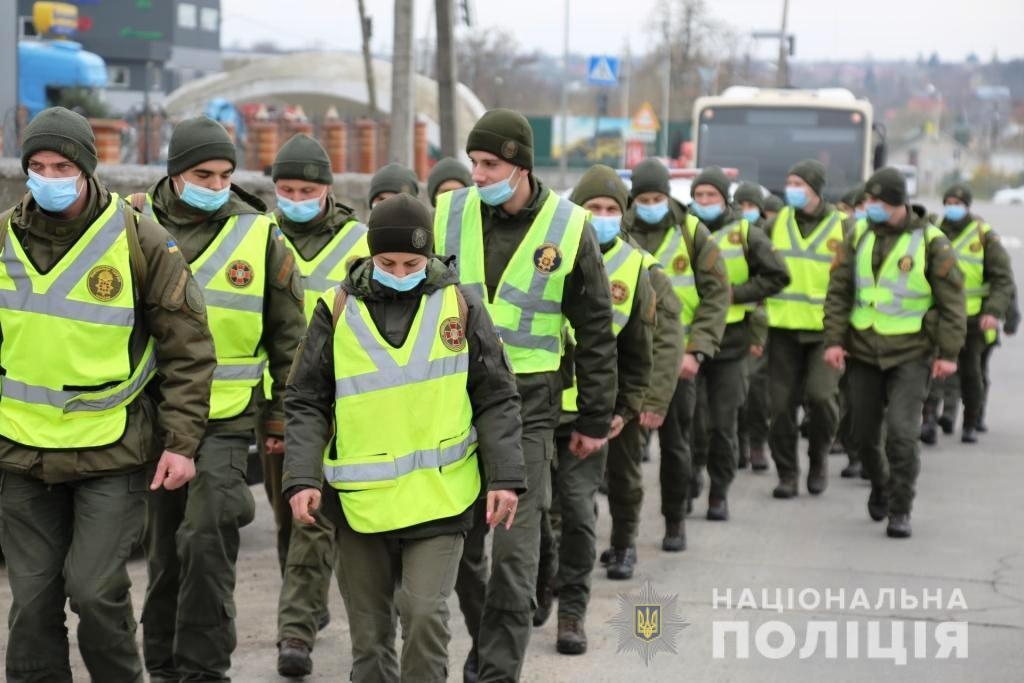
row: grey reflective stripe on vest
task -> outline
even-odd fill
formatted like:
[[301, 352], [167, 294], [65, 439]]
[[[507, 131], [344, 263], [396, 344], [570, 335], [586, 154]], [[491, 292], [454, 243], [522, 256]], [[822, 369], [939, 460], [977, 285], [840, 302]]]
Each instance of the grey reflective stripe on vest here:
[[133, 327], [135, 320], [134, 306], [123, 308], [104, 304], [72, 300], [69, 296], [74, 287], [115, 243], [125, 229], [124, 212], [119, 205], [107, 222], [101, 227], [74, 261], [56, 277], [46, 293], [34, 293], [24, 265], [18, 257], [13, 247], [4, 248], [0, 256], [0, 261], [5, 265], [7, 274], [14, 282], [16, 289], [0, 291], [0, 308], [15, 310], [91, 323], [121, 327]]
[[629, 243], [621, 240], [621, 245], [617, 252], [610, 259], [605, 262], [606, 271], [609, 275], [621, 267], [635, 250]]
[[374, 336], [358, 311], [354, 296], [347, 299], [344, 313], [346, 324], [355, 336], [360, 346], [368, 355], [376, 370], [366, 373], [336, 380], [335, 395], [339, 399], [420, 382], [468, 371], [469, 359], [467, 353], [430, 360], [430, 354], [443, 310], [444, 297], [443, 290], [437, 290], [427, 298], [418, 335], [414, 342], [408, 361], [404, 367], [400, 365]]
[[671, 264], [673, 256], [677, 250], [682, 239], [682, 228], [669, 228], [674, 231], [667, 244], [665, 244], [664, 248], [656, 257], [661, 265], [667, 269]]
[[[330, 279], [330, 274], [347, 254], [351, 251], [359, 240], [367, 233], [368, 229], [364, 224], [358, 222], [351, 226], [348, 232], [333, 249], [331, 253], [307, 276], [303, 276], [304, 289], [321, 293], [337, 283]], [[299, 251], [295, 248], [296, 257]]]
[[[894, 294], [892, 301], [888, 303], [873, 303], [874, 309], [887, 315], [906, 318], [923, 316], [924, 311], [904, 310], [903, 305], [904, 301], [926, 299], [932, 294], [922, 294], [910, 291], [907, 284], [909, 279], [910, 271], [906, 272], [901, 272], [898, 278], [894, 280], [886, 277], [879, 277], [877, 286], [872, 279], [857, 275], [857, 288], [868, 287], [885, 287]], [[925, 237], [925, 230], [914, 230], [907, 248], [901, 257], [906, 256], [913, 258]]]
[[2, 394], [7, 398], [31, 404], [44, 405], [70, 412], [90, 412], [107, 410], [119, 407], [131, 396], [142, 388], [156, 372], [156, 361], [155, 354], [151, 352], [142, 366], [136, 370], [132, 379], [115, 393], [99, 398], [80, 398], [96, 391], [77, 391], [55, 390], [44, 387], [27, 384], [7, 378], [2, 379]]
[[828, 236], [839, 218], [839, 211], [833, 211], [828, 223], [805, 249], [799, 247], [799, 233], [795, 219], [795, 210], [791, 209], [787, 223], [790, 245], [790, 249], [777, 252], [788, 258], [801, 258], [817, 262], [832, 263], [833, 257], [829, 255], [818, 253], [818, 249]]
[[815, 305], [824, 304], [826, 298], [822, 297], [814, 297], [803, 293], [787, 292], [780, 292], [770, 297], [773, 299], [797, 302], [802, 303], [806, 303]]
[[980, 232], [981, 226], [977, 221], [972, 223], [972, 228], [956, 240], [956, 245], [955, 249], [957, 258], [960, 261], [974, 265], [984, 265], [984, 256], [978, 257], [970, 254], [969, 247], [974, 238]]
[[465, 205], [472, 188], [466, 188], [451, 192], [448, 218], [445, 233], [445, 255], [456, 255], [456, 264], [458, 267], [461, 259], [461, 226]]
[[243, 364], [227, 364], [219, 363], [214, 370], [213, 379], [223, 381], [247, 381], [258, 380], [262, 378], [267, 364], [266, 359], [260, 359], [255, 361]]
[[616, 309], [613, 309], [612, 314], [613, 319], [613, 323], [617, 325], [621, 328], [624, 328], [627, 324], [630, 316]]
[[[504, 282], [496, 297], [506, 300], [521, 310], [518, 329], [513, 329], [496, 326], [499, 335], [506, 344], [526, 348], [537, 348], [552, 353], [559, 353], [561, 349], [559, 336], [539, 336], [531, 333], [532, 325], [536, 313], [547, 313], [556, 314], [561, 312], [561, 303], [542, 300], [547, 281], [546, 275], [535, 269], [530, 284], [528, 292], [523, 292]], [[566, 200], [559, 200], [544, 240], [554, 244], [561, 244], [576, 206]]]
[[256, 214], [245, 214], [237, 216], [235, 224], [217, 247], [194, 274], [195, 281], [203, 290], [203, 298], [207, 305], [245, 312], [257, 313], [263, 311], [263, 301], [261, 296], [249, 296], [235, 293], [209, 289], [208, 286], [215, 276], [226, 268], [231, 254], [237, 249], [260, 216]]
[[475, 428], [471, 428], [465, 439], [441, 449], [420, 450], [399, 456], [391, 460], [386, 458], [383, 462], [325, 465], [323, 469], [326, 481], [330, 483], [363, 483], [393, 480], [419, 470], [440, 468], [457, 462], [465, 458], [471, 445], [477, 441], [477, 434]]

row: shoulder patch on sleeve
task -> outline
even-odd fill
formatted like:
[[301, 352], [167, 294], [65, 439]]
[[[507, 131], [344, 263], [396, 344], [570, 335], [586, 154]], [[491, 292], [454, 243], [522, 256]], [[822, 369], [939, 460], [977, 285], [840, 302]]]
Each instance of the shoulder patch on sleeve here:
[[202, 290], [198, 284], [193, 278], [189, 278], [185, 290], [185, 303], [191, 311], [197, 314], [203, 314], [205, 311], [205, 303], [202, 294]]

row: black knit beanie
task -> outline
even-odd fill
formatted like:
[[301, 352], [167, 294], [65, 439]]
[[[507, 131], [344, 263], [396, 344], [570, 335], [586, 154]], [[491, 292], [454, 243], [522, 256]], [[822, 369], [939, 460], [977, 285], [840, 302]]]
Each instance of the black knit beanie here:
[[670, 195], [669, 171], [658, 159], [644, 159], [632, 170], [632, 182], [629, 195], [634, 198], [646, 192], [655, 192]]
[[813, 159], [806, 159], [797, 163], [789, 170], [788, 175], [794, 175], [804, 180], [820, 198], [825, 185], [826, 168], [822, 163]]
[[907, 201], [906, 181], [902, 172], [892, 167], [885, 167], [875, 172], [865, 184], [865, 191], [868, 196], [873, 197], [891, 206], [897, 206], [904, 205]]
[[718, 167], [712, 166], [703, 170], [694, 180], [691, 186], [691, 198], [699, 185], [710, 185], [716, 189], [728, 203], [729, 195], [730, 181], [722, 169]]
[[948, 188], [944, 193], [942, 198], [944, 203], [946, 199], [953, 198], [960, 200], [968, 207], [972, 204], [973, 196], [971, 190], [967, 185], [960, 183], [956, 183]]
[[271, 176], [274, 182], [280, 179], [304, 181], [326, 185], [333, 185], [333, 178], [330, 159], [326, 151], [319, 142], [305, 134], [296, 134], [281, 147], [272, 165]]

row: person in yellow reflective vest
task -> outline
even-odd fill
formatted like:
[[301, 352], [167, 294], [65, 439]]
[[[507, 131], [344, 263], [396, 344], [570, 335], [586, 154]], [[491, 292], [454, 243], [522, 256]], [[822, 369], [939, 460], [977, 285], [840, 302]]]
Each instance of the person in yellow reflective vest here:
[[750, 228], [749, 222], [733, 209], [728, 202], [730, 181], [718, 167], [709, 167], [699, 174], [691, 186], [692, 202], [688, 210], [707, 226], [725, 261], [732, 294], [720, 352], [702, 365], [698, 377], [697, 424], [701, 423], [701, 414], [706, 415], [707, 433], [695, 435], [697, 442], [706, 434], [707, 451], [706, 459], [710, 483], [709, 488], [707, 520], [724, 521], [729, 518], [728, 491], [735, 474], [738, 454], [737, 415], [747, 396], [747, 359], [756, 340], [751, 333], [751, 318], [757, 303], [777, 293], [789, 284], [790, 278], [784, 262], [762, 230]]
[[902, 538], [911, 536], [910, 516], [919, 468], [919, 440], [922, 410], [930, 379], [942, 379], [956, 372], [956, 360], [966, 336], [966, 308], [962, 275], [948, 239], [928, 221], [923, 208], [909, 206], [904, 175], [897, 169], [889, 167], [877, 171], [866, 183], [866, 219], [857, 222], [853, 237], [844, 241], [836, 255], [825, 303], [825, 362], [847, 374], [850, 404], [851, 444], [872, 484], [867, 507], [872, 520], [889, 519], [886, 530], [889, 537]]
[[[770, 421], [770, 384], [767, 345], [767, 317], [763, 304], [754, 311], [751, 328], [754, 343], [748, 359], [749, 390], [738, 419], [738, 430], [739, 448], [738, 468], [743, 469], [749, 465], [753, 471], [764, 471], [769, 467], [766, 452]], [[758, 183], [745, 182], [739, 184], [734, 193], [734, 204], [748, 222], [753, 226], [763, 230], [769, 225], [764, 217], [765, 198], [761, 187]]]
[[790, 285], [766, 301], [770, 333], [768, 346], [772, 408], [770, 445], [779, 480], [773, 492], [775, 499], [788, 499], [798, 495], [800, 469], [798, 411], [802, 405], [807, 418], [808, 458], [807, 491], [813, 495], [821, 494], [828, 485], [827, 459], [839, 424], [838, 387], [840, 372], [824, 363], [823, 330], [824, 304], [833, 260], [853, 222], [823, 197], [827, 170], [818, 160], [808, 159], [796, 163], [787, 174], [785, 191], [788, 204], [767, 231], [777, 252], [784, 258], [791, 277]]
[[[311, 525], [318, 509], [333, 522], [339, 583], [349, 619], [352, 651], [352, 680], [445, 680], [448, 670], [449, 615], [446, 602], [453, 590], [465, 534], [472, 528], [474, 504], [482, 488], [486, 490], [486, 524], [508, 530], [521, 510], [519, 496], [526, 487], [521, 441], [520, 401], [512, 372], [484, 304], [473, 289], [459, 284], [452, 260], [433, 257], [431, 217], [424, 205], [404, 194], [378, 202], [368, 219], [370, 259], [357, 260], [343, 284], [321, 295], [295, 363], [286, 398], [287, 423], [284, 486], [296, 521]], [[400, 657], [395, 651], [395, 613], [401, 622], [403, 641]]]
[[144, 672], [138, 650], [127, 563], [132, 548], [142, 540], [148, 489], [173, 490], [186, 485], [195, 475], [194, 459], [206, 424], [215, 356], [202, 295], [172, 237], [153, 220], [140, 216], [96, 178], [97, 150], [90, 123], [78, 114], [57, 106], [40, 112], [24, 129], [21, 161], [29, 191], [16, 206], [0, 213], [0, 348], [4, 372], [0, 397], [0, 529], [10, 588], [5, 682], [71, 681], [65, 607], [68, 601], [78, 617], [77, 645], [92, 681], [142, 681]]
[[[514, 370], [523, 406], [523, 448], [530, 489], [521, 502], [519, 515], [512, 529], [493, 534], [491, 577], [461, 573], [456, 588], [474, 645], [464, 666], [464, 675], [472, 679], [478, 673], [481, 680], [518, 680], [529, 640], [537, 577], [542, 512], [550, 505], [550, 470], [563, 381], [559, 369], [564, 345], [562, 333], [567, 322], [573, 327], [577, 343], [575, 361], [580, 406], [571, 448], [580, 458], [595, 452], [605, 442], [612, 417], [616, 387], [615, 342], [608, 279], [593, 231], [583, 209], [556, 195], [533, 175], [533, 132], [524, 115], [504, 108], [488, 111], [469, 132], [466, 149], [472, 163], [474, 186], [438, 196], [434, 227], [438, 254], [455, 255], [461, 283], [476, 290], [491, 314]], [[483, 565], [484, 543], [480, 520], [468, 538], [464, 556], [476, 567]]]
[[[170, 231], [202, 289], [218, 359], [212, 388], [209, 423], [199, 448], [196, 479], [181, 491], [159, 492], [149, 502], [149, 533], [147, 553], [149, 582], [143, 614], [144, 654], [147, 670], [153, 680], [220, 680], [227, 674], [236, 643], [234, 591], [240, 528], [252, 521], [256, 505], [246, 481], [248, 450], [259, 432], [269, 453], [279, 453], [283, 447], [283, 396], [287, 374], [304, 327], [302, 282], [280, 230], [268, 219], [263, 202], [231, 182], [235, 167], [235, 147], [224, 127], [206, 116], [184, 120], [175, 127], [169, 144], [167, 176], [132, 201]], [[268, 367], [272, 380], [270, 404], [262, 411], [264, 370]]]
[[[329, 157], [318, 141], [299, 133], [281, 147], [271, 169], [278, 205], [271, 215], [295, 258], [304, 289], [304, 307], [307, 321], [311, 318], [320, 294], [343, 280], [351, 263], [369, 254], [366, 237], [367, 228], [354, 217], [352, 209], [338, 201], [331, 189], [334, 180]], [[328, 624], [327, 598], [334, 558], [333, 527], [324, 515], [318, 515], [316, 525], [293, 525], [289, 506], [281, 491], [283, 452], [270, 453], [261, 448], [265, 488], [275, 514], [279, 558], [282, 572], [282, 584], [278, 608], [278, 673], [283, 676], [308, 675], [312, 669], [311, 653], [318, 631]]]
[[[661, 498], [661, 513], [665, 521], [662, 549], [667, 552], [681, 552], [686, 549], [685, 516], [690, 510], [691, 442], [696, 396], [695, 378], [702, 364], [717, 353], [725, 325], [730, 291], [725, 262], [709, 232], [695, 217], [687, 215], [686, 207], [670, 195], [669, 171], [658, 159], [646, 159], [633, 168], [630, 206], [622, 221], [623, 230], [641, 247], [656, 258], [667, 276], [681, 305], [677, 317], [683, 336], [683, 352], [675, 373], [656, 372], [652, 377], [652, 389], [663, 397], [658, 405], [647, 399], [638, 421], [642, 427], [658, 431], [660, 450], [659, 474]], [[623, 504], [622, 519], [627, 530], [639, 520], [641, 499], [636, 496], [631, 505]], [[609, 563], [618, 575], [628, 574], [630, 569], [623, 560]], [[671, 399], [666, 411], [663, 399], [671, 389]], [[635, 538], [635, 533], [626, 531], [623, 538]], [[626, 555], [617, 555], [614, 559], [621, 560]]]
[[[562, 416], [556, 434], [557, 461], [552, 468], [552, 517], [557, 517], [558, 535], [553, 534], [548, 523], [542, 531], [551, 532], [558, 575], [554, 577], [558, 595], [559, 636], [556, 640], [556, 650], [562, 654], [584, 654], [588, 645], [584, 623], [590, 596], [590, 583], [596, 557], [596, 496], [608, 463], [610, 478], [620, 478], [623, 470], [639, 470], [642, 454], [642, 439], [637, 421], [651, 377], [653, 363], [652, 344], [655, 313], [655, 300], [648, 270], [654, 258], [620, 238], [620, 221], [628, 196], [626, 188], [613, 169], [603, 165], [594, 165], [581, 177], [570, 198], [589, 212], [602, 253], [611, 287], [613, 326], [617, 341], [618, 387], [608, 446], [584, 457], [577, 456], [568, 448], [577, 410], [577, 395], [573, 378], [574, 347], [571, 330], [562, 366], [571, 387], [562, 393]], [[545, 582], [543, 560], [538, 585], [538, 609], [534, 617], [534, 626], [541, 625], [541, 587]]]
[[[986, 351], [996, 340], [1000, 320], [1005, 320], [1016, 288], [1010, 258], [998, 235], [984, 220], [971, 212], [972, 194], [968, 186], [958, 183], [946, 189], [943, 196], [943, 217], [938, 227], [951, 242], [965, 280], [968, 331], [965, 344], [958, 357], [956, 376], [941, 382], [934, 382], [924, 408], [921, 441], [933, 445], [937, 440], [938, 406], [941, 401], [945, 383], [960, 388], [950, 394], [943, 412], [956, 413], [955, 404], [962, 398], [964, 407], [961, 442], [971, 444], [976, 443], [985, 392], [983, 361]], [[941, 426], [949, 433], [953, 432], [954, 424], [952, 420]]]
[[438, 195], [473, 185], [472, 177], [466, 165], [453, 157], [446, 157], [439, 160], [430, 171], [427, 182], [427, 194], [432, 206], [436, 207]]

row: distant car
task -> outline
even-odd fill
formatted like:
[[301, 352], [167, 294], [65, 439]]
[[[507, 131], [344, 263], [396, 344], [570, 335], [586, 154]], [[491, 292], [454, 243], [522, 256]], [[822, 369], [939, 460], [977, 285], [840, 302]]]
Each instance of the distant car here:
[[1024, 204], [1024, 186], [1016, 188], [1008, 188], [997, 191], [993, 197], [994, 204], [1017, 205]]

